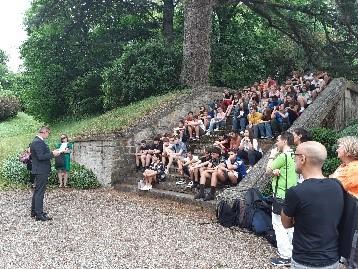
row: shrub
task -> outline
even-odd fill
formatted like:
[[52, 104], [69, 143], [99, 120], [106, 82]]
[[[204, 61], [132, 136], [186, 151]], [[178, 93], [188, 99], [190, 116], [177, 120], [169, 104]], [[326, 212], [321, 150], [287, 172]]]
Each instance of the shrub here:
[[0, 168], [0, 173], [2, 178], [10, 182], [19, 183], [28, 183], [30, 174], [25, 165], [19, 161], [18, 156], [19, 155], [14, 155], [4, 160]]
[[312, 140], [322, 143], [325, 146], [327, 150], [328, 158], [332, 158], [336, 157], [336, 145], [338, 137], [338, 135], [336, 131], [331, 129], [321, 128], [315, 128], [311, 130]]
[[347, 127], [339, 132], [339, 137], [350, 136], [358, 136], [358, 121], [353, 121], [355, 122], [351, 122], [353, 123]]
[[338, 134], [335, 130], [323, 128], [316, 128], [311, 130], [312, 138], [313, 140], [321, 143], [326, 147], [327, 151], [327, 158], [323, 166], [323, 175], [328, 176], [332, 174], [340, 164], [340, 160], [337, 157], [336, 148], [338, 136]]
[[[18, 159], [18, 155], [13, 155], [7, 159], [3, 161], [3, 162], [0, 168], [0, 174], [3, 179], [11, 183], [28, 183], [29, 181], [30, 173], [27, 169], [25, 165], [21, 163]], [[72, 165], [69, 177], [69, 185], [74, 188], [81, 189], [87, 189], [101, 187], [94, 173], [83, 166], [76, 163], [72, 163]], [[58, 183], [57, 173], [54, 167], [52, 165], [48, 184], [56, 186]]]
[[85, 189], [96, 188], [100, 187], [100, 184], [97, 179], [94, 173], [82, 165], [80, 165], [76, 163], [72, 163], [71, 171], [69, 181], [69, 185], [72, 187], [80, 189]]
[[19, 99], [7, 91], [0, 91], [0, 121], [2, 121], [12, 117], [16, 116], [20, 109], [21, 108]]
[[323, 174], [328, 177], [330, 175], [335, 171], [340, 164], [341, 163], [339, 159], [336, 157], [332, 157], [334, 158], [327, 158], [323, 166]]
[[111, 67], [104, 70], [102, 89], [104, 93], [104, 98], [103, 100], [105, 109], [110, 109], [136, 101], [141, 100], [147, 97], [165, 93], [170, 89], [177, 88], [179, 84], [181, 52], [177, 47], [166, 46], [161, 41], [153, 40], [151, 41], [132, 43], [125, 47], [124, 51], [120, 58], [114, 61]]

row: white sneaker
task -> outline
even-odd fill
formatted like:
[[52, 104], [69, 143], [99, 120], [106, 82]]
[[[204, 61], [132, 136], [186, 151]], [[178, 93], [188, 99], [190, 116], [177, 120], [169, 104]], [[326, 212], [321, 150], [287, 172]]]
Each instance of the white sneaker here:
[[204, 134], [207, 136], [209, 136], [211, 134], [210, 131], [208, 131]]
[[176, 182], [176, 185], [182, 185], [186, 184], [186, 181], [184, 180], [180, 180]]
[[186, 188], [191, 188], [193, 186], [194, 182], [192, 181], [191, 181], [187, 184]]
[[219, 128], [215, 128], [217, 129], [214, 129], [214, 131], [219, 131]]
[[248, 174], [252, 169], [252, 167], [251, 167], [247, 169], [246, 173]]
[[147, 190], [147, 185], [145, 185], [141, 187], [140, 190], [145, 191]]
[[164, 174], [169, 174], [169, 170], [167, 169], [166, 168], [164, 172], [166, 173]]
[[142, 190], [142, 189], [145, 185], [144, 181], [142, 180], [141, 179], [138, 183], [138, 189]]

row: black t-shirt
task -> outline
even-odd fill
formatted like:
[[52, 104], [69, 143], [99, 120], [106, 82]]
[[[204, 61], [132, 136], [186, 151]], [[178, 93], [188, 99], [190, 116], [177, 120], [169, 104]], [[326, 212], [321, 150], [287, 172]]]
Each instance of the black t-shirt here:
[[306, 179], [303, 183], [291, 188], [287, 192], [283, 212], [288, 216], [294, 218], [293, 253], [292, 257], [297, 263], [308, 266], [317, 267], [323, 267], [333, 264], [338, 261], [339, 257], [338, 252], [338, 232], [337, 228], [343, 211], [344, 202], [343, 197], [343, 192], [341, 186], [333, 180], [329, 179]]
[[153, 143], [150, 148], [152, 150], [159, 150], [161, 154], [163, 150], [163, 142], [162, 144], [161, 142], [157, 144]]

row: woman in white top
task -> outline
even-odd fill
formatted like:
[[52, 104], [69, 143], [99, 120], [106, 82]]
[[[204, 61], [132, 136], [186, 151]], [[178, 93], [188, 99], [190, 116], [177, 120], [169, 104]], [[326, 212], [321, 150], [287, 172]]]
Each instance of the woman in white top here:
[[263, 155], [261, 148], [259, 146], [257, 139], [253, 138], [252, 131], [251, 133], [249, 129], [245, 129], [244, 136], [241, 141], [237, 155], [243, 160], [248, 161], [251, 169], [262, 157]]

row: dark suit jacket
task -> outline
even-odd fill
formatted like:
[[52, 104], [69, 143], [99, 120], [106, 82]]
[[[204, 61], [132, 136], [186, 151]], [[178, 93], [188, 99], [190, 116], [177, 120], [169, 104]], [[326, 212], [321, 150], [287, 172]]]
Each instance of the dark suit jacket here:
[[52, 157], [53, 159], [53, 155], [48, 146], [43, 140], [38, 137], [35, 137], [31, 144], [30, 149], [32, 161], [32, 174], [49, 174], [51, 170], [51, 163], [50, 161]]

